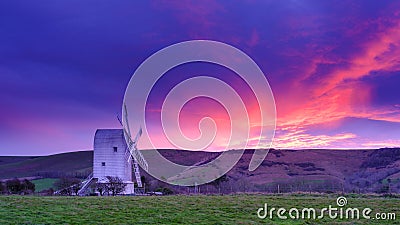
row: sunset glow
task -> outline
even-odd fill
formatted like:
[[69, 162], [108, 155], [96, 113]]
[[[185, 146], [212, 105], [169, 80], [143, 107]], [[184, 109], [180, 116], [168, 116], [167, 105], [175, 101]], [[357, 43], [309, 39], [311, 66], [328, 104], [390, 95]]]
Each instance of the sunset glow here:
[[[68, 5], [65, 1], [24, 2], [6, 1], [0, 3], [1, 30], [0, 41], [0, 152], [4, 155], [38, 155], [69, 151], [92, 149], [94, 131], [99, 128], [121, 128], [116, 116], [121, 114], [122, 103], [125, 89], [134, 71], [148, 57], [166, 46], [183, 41], [198, 39], [215, 40], [234, 46], [249, 55], [259, 66], [268, 80], [275, 98], [277, 116], [275, 137], [272, 146], [276, 148], [304, 149], [311, 148], [375, 148], [400, 146], [400, 2], [394, 1], [262, 1], [224, 2], [207, 0], [203, 1], [171, 1], [118, 3], [110, 5], [106, 2], [77, 2]], [[149, 97], [146, 114], [152, 137], [166, 148], [175, 148], [164, 137], [160, 126], [161, 110], [164, 98], [175, 85], [188, 78], [205, 75], [219, 79], [231, 86], [245, 101], [251, 124], [249, 148], [253, 148], [252, 141], [259, 131], [260, 112], [254, 94], [240, 77], [229, 69], [210, 63], [190, 63], [171, 69], [155, 85]], [[218, 131], [214, 141], [207, 150], [223, 150], [230, 135], [231, 121], [227, 112], [218, 102], [205, 98], [196, 98], [186, 104], [178, 118], [184, 135], [193, 140], [200, 136], [199, 123], [203, 117], [213, 118]], [[138, 143], [141, 148], [149, 147], [144, 143]], [[94, 11], [91, 4], [99, 5]]]

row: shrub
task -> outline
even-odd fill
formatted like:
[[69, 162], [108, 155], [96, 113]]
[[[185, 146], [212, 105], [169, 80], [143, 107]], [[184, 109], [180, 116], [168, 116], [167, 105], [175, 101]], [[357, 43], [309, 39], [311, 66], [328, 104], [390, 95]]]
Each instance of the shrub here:
[[7, 180], [6, 183], [6, 187], [9, 193], [14, 194], [20, 194], [21, 190], [22, 192], [22, 187], [20, 181], [16, 178], [15, 178], [11, 180]]
[[165, 195], [170, 195], [174, 193], [172, 190], [166, 187], [160, 187], [155, 190], [157, 192], [162, 192], [164, 196]]

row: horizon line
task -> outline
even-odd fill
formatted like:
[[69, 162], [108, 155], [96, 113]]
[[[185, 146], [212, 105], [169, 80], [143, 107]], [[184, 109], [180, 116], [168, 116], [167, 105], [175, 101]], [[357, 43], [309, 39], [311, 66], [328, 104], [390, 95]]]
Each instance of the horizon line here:
[[[316, 150], [333, 151], [369, 151], [385, 149], [400, 149], [400, 145], [396, 147], [392, 147], [370, 148], [300, 148], [296, 149], [284, 148], [269, 148], [268, 150], [290, 151], [295, 151], [308, 150], [312, 151]], [[81, 150], [69, 151], [50, 154], [38, 155], [0, 155], [0, 157], [42, 157], [58, 155], [71, 153], [80, 152], [87, 152], [94, 151], [93, 149], [89, 149], [83, 150], [84, 149]], [[232, 149], [220, 151], [216, 150], [217, 151], [195, 150], [179, 149], [161, 148], [156, 150], [172, 150], [179, 151], [198, 152], [217, 153], [221, 153], [225, 151], [230, 151], [243, 150], [241, 149]], [[254, 150], [265, 150], [267, 149], [260, 148], [256, 149], [252, 148], [252, 149], [248, 148], [250, 149], [244, 149], [245, 151]], [[154, 150], [156, 149], [141, 149], [139, 150], [144, 151]]]

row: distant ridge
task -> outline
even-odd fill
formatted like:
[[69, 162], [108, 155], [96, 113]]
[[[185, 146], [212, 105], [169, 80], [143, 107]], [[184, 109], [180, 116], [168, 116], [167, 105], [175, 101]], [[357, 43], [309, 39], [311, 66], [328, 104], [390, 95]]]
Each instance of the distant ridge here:
[[18, 177], [31, 177], [45, 175], [52, 177], [58, 177], [64, 175], [73, 175], [81, 173], [83, 177], [86, 174], [91, 172], [93, 163], [93, 151], [79, 151], [75, 152], [62, 153], [46, 156], [0, 156], [0, 179], [6, 179]]
[[[279, 184], [280, 191], [291, 190], [308, 190], [309, 186], [316, 190], [330, 188], [343, 189], [354, 191], [361, 190], [376, 192], [386, 187], [389, 181], [391, 191], [400, 191], [400, 148], [384, 148], [382, 149], [368, 150], [364, 149], [348, 150], [311, 149], [307, 150], [271, 150], [259, 168], [252, 172], [248, 171], [248, 166], [254, 150], [246, 150], [242, 157], [232, 170], [227, 173], [232, 186], [241, 190], [250, 189], [254, 191], [274, 191]], [[83, 178], [92, 172], [93, 151], [81, 151], [45, 156], [0, 156], [0, 179], [8, 179], [16, 177], [44, 177], [57, 178], [63, 176], [71, 176]], [[174, 150], [163, 149], [158, 151], [169, 160], [186, 165], [197, 165], [208, 162], [222, 153]], [[155, 180], [150, 175], [144, 173], [148, 180]]]

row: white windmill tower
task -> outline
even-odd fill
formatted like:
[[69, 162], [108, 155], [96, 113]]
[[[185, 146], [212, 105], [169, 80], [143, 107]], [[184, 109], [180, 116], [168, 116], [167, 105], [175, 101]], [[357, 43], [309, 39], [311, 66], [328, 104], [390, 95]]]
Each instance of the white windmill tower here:
[[[128, 121], [126, 106], [124, 104], [124, 123], [121, 122], [123, 129], [98, 129], [95, 134], [94, 145], [93, 174], [88, 177], [82, 184], [82, 188], [78, 192], [79, 195], [84, 195], [89, 186], [94, 182], [101, 183], [107, 183], [108, 181], [107, 176], [118, 177], [127, 185], [123, 194], [135, 194], [134, 184], [132, 180], [132, 167], [136, 179], [137, 187], [142, 188], [143, 186], [139, 169], [139, 162], [143, 168], [143, 169], [148, 170], [148, 165], [143, 156], [137, 148], [137, 142], [142, 133], [141, 127], [133, 140], [132, 139]], [[126, 124], [126, 129], [122, 124]]]

